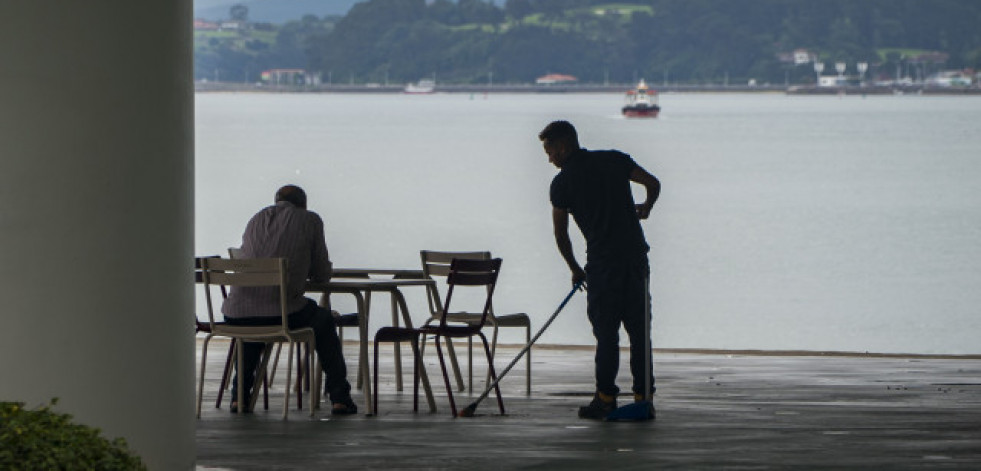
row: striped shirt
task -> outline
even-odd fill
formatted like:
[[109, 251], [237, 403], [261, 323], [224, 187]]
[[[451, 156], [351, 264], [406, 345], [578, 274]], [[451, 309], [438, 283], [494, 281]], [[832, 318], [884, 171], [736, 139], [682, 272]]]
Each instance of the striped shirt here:
[[[276, 204], [265, 208], [252, 217], [247, 226], [243, 237], [241, 250], [244, 258], [282, 257], [287, 259], [288, 270], [287, 285], [287, 309], [290, 314], [300, 310], [308, 303], [304, 289], [307, 279], [324, 282], [329, 276], [328, 253], [325, 241], [323, 220], [316, 213], [296, 207], [289, 202], [281, 201]], [[279, 289], [272, 287], [233, 287], [222, 307], [223, 316], [232, 318], [280, 316]]]

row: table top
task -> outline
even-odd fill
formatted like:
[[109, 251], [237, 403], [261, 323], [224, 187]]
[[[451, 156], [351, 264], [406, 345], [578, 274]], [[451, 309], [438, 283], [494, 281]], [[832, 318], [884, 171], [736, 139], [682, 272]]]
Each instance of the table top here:
[[[360, 290], [390, 290], [405, 286], [428, 286], [435, 285], [435, 280], [423, 277], [421, 270], [371, 269], [337, 269], [333, 271], [334, 276], [327, 282], [321, 282], [307, 281], [306, 286], [306, 291], [315, 292], [320, 292], [343, 289], [349, 290], [353, 289]], [[372, 278], [366, 277], [368, 273], [373, 274], [393, 275], [396, 277]]]
[[425, 278], [422, 269], [416, 269], [365, 268], [336, 268], [332, 270], [332, 278], [364, 278], [373, 275], [389, 275], [395, 278], [414, 278], [421, 279]]

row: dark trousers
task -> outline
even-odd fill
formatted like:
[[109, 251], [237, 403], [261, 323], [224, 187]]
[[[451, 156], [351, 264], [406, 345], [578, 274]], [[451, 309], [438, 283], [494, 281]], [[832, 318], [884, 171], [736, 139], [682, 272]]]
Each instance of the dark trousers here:
[[[289, 329], [312, 327], [314, 331], [317, 353], [323, 368], [326, 389], [332, 402], [350, 402], [350, 387], [346, 377], [346, 366], [334, 319], [329, 311], [319, 306], [314, 301], [310, 300], [303, 309], [288, 315]], [[244, 366], [244, 374], [243, 381], [247, 388], [252, 387], [261, 354], [265, 344], [260, 342], [244, 342], [243, 354]], [[246, 318], [225, 318], [226, 322], [231, 325], [254, 326], [281, 324], [281, 317], [248, 317]], [[237, 398], [237, 376], [232, 382], [232, 397]], [[248, 390], [244, 397], [251, 397]]]
[[649, 267], [646, 255], [623, 261], [589, 261], [586, 266], [587, 280], [587, 311], [597, 343], [595, 358], [595, 374], [597, 391], [614, 396], [619, 393], [616, 381], [619, 365], [619, 329], [622, 324], [628, 335], [630, 343], [630, 370], [633, 377], [632, 392], [644, 395], [645, 381], [645, 364], [650, 365], [651, 383], [651, 394], [655, 390], [651, 350], [646, 347], [646, 337], [650, 334], [649, 309]]

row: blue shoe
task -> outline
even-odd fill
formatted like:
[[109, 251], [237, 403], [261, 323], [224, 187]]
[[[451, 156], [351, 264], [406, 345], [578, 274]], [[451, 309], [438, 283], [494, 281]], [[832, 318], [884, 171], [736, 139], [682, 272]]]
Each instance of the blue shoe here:
[[651, 401], [640, 400], [616, 409], [610, 412], [604, 419], [608, 421], [639, 421], [654, 420], [656, 416], [656, 409]]

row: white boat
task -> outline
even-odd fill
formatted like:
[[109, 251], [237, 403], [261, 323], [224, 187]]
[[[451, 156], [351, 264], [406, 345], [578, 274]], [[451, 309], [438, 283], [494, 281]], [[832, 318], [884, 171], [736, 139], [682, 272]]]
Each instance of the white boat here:
[[410, 83], [406, 85], [405, 90], [404, 88], [405, 93], [414, 94], [426, 94], [433, 93], [435, 89], [435, 81], [431, 79], [423, 79], [415, 83]]

